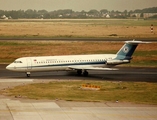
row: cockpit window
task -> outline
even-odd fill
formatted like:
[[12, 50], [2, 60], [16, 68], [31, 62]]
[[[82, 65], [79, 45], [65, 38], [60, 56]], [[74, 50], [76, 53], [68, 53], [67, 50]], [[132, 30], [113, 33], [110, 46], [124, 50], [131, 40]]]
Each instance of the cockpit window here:
[[22, 61], [14, 61], [14, 63], [22, 63]]

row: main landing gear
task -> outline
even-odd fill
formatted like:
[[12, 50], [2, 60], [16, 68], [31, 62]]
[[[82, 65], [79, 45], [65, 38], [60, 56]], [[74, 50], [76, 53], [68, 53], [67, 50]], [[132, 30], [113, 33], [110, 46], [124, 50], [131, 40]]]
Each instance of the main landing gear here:
[[85, 77], [88, 76], [88, 72], [85, 70], [83, 73], [83, 74]]
[[[88, 76], [88, 73], [85, 69], [83, 72], [83, 76], [86, 76], [84, 77]], [[77, 70], [77, 73], [80, 77], [82, 73], [82, 70]]]

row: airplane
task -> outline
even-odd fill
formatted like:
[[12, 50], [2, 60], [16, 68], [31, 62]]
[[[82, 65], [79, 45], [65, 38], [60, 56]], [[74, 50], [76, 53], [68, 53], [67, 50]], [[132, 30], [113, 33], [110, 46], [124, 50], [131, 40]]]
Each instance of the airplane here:
[[133, 54], [138, 44], [143, 43], [147, 43], [149, 42], [136, 41], [132, 40], [134, 41], [125, 41], [125, 43], [119, 51], [115, 54], [101, 54], [81, 55], [72, 55], [52, 56], [48, 56], [28, 57], [24, 57], [16, 59], [13, 63], [9, 64], [6, 68], [8, 70], [19, 72], [25, 72], [27, 77], [30, 77], [31, 72], [58, 71], [74, 70], [78, 72], [76, 73], [79, 75], [83, 74], [84, 76], [88, 76], [88, 71], [86, 70], [105, 70], [103, 71], [112, 70], [119, 70], [113, 66], [117, 66], [115, 65], [130, 63]]

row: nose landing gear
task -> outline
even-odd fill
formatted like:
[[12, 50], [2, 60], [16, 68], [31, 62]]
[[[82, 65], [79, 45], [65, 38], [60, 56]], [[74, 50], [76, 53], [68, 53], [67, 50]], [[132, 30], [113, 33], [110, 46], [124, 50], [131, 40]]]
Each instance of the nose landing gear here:
[[30, 77], [30, 72], [27, 72], [26, 75], [28, 77]]

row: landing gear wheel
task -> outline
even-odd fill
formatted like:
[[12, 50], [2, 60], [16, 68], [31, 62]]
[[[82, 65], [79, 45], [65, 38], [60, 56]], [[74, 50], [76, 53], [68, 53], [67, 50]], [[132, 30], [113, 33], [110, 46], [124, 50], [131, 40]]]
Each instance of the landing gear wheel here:
[[30, 74], [27, 74], [27, 77], [30, 77]]
[[30, 77], [30, 72], [28, 72], [26, 73], [27, 77]]
[[84, 71], [83, 74], [85, 77], [88, 76], [88, 72], [86, 71]]
[[77, 70], [77, 73], [80, 77], [82, 73], [82, 70]]

